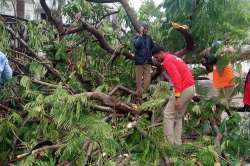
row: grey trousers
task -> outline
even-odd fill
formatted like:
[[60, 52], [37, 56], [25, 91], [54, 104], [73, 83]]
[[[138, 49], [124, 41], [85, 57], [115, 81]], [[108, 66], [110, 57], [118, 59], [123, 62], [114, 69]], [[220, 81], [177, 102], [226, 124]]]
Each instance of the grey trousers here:
[[210, 99], [214, 97], [219, 97], [219, 96], [225, 99], [229, 102], [230, 102], [234, 91], [234, 87], [229, 87], [218, 89], [216, 89], [213, 85], [212, 81], [210, 80], [198, 80], [197, 83], [197, 87], [201, 88], [200, 89], [196, 88], [197, 92], [197, 93], [201, 95], [200, 93], [205, 92], [205, 99]]
[[170, 97], [169, 101], [164, 110], [164, 133], [169, 143], [179, 145], [183, 144], [182, 143], [181, 137], [182, 135], [182, 128], [183, 118], [186, 111], [187, 107], [194, 95], [194, 86], [191, 86], [183, 91], [180, 96], [181, 108], [177, 110], [175, 107], [175, 97], [174, 95]]
[[147, 92], [147, 91], [149, 88], [151, 81], [151, 66], [150, 64], [147, 64], [143, 65], [136, 65], [136, 92], [139, 97], [142, 96], [143, 93]]

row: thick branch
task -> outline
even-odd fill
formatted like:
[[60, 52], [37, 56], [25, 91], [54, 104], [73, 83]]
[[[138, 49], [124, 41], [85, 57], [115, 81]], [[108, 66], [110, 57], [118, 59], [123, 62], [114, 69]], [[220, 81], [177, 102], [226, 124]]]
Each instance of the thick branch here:
[[140, 24], [137, 18], [137, 15], [134, 9], [130, 7], [128, 0], [120, 0], [120, 1], [128, 16], [135, 30], [138, 32], [140, 31]]
[[190, 29], [185, 25], [180, 25], [176, 23], [172, 23], [173, 28], [180, 32], [184, 37], [186, 43], [186, 47], [185, 48], [180, 50], [176, 52], [175, 53], [176, 56], [181, 57], [188, 53], [189, 52], [195, 47], [194, 45], [194, 41], [192, 33]]
[[140, 24], [137, 18], [137, 15], [134, 9], [130, 7], [128, 0], [88, 0], [89, 2], [100, 3], [112, 3], [119, 2], [121, 3], [129, 18], [135, 30], [135, 31], [139, 32], [140, 26]]
[[44, 146], [38, 149], [33, 150], [33, 151], [22, 154], [17, 156], [15, 159], [8, 162], [10, 164], [23, 159], [24, 158], [32, 154], [37, 154], [43, 152], [47, 150], [55, 150], [60, 148], [66, 145], [62, 144], [55, 144], [57, 145], [45, 146]]
[[84, 93], [74, 95], [76, 96], [88, 96], [86, 97], [93, 100], [97, 100], [101, 102], [106, 106], [110, 107], [115, 110], [117, 110], [116, 114], [117, 113], [121, 113], [124, 114], [129, 113], [134, 114], [132, 115], [137, 116], [138, 114], [138, 112], [133, 108], [127, 104], [123, 102], [115, 100], [111, 96], [101, 92], [88, 92]]
[[40, 3], [48, 18], [48, 20], [51, 24], [55, 26], [55, 27], [61, 35], [65, 32], [64, 31], [63, 23], [57, 19], [53, 16], [51, 11], [48, 6], [45, 0], [40, 0]]
[[3, 17], [6, 22], [14, 21], [18, 20], [27, 22], [28, 20], [23, 18], [9, 15], [1, 14], [0, 13], [0, 17]]
[[211, 118], [210, 121], [211, 124], [214, 131], [215, 131], [216, 135], [215, 139], [215, 143], [217, 150], [218, 153], [221, 154], [221, 141], [223, 137], [221, 133], [218, 125], [217, 124], [215, 119]]
[[82, 26], [84, 30], [88, 31], [90, 33], [96, 38], [99, 43], [100, 46], [109, 53], [112, 54], [116, 51], [109, 45], [109, 44], [104, 37], [103, 33], [100, 31], [99, 31], [94, 27], [90, 25], [82, 19], [81, 20]]
[[116, 92], [120, 90], [128, 93], [133, 95], [137, 95], [135, 94], [137, 93], [123, 86], [119, 85], [115, 87], [109, 94], [111, 96], [115, 94]]

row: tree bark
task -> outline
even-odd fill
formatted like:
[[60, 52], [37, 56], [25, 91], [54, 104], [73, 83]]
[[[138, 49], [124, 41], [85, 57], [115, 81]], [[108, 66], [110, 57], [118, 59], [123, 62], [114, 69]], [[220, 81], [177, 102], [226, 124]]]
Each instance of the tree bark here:
[[85, 92], [87, 93], [83, 93], [74, 95], [75, 96], [85, 96], [90, 99], [93, 100], [97, 100], [101, 102], [106, 106], [110, 107], [115, 110], [116, 110], [116, 113], [121, 114], [126, 114], [130, 113], [135, 116], [137, 116], [139, 115], [137, 111], [126, 103], [124, 102], [118, 101], [111, 97], [111, 96], [101, 92]]
[[53, 16], [51, 11], [48, 6], [45, 0], [40, 0], [40, 3], [48, 18], [48, 20], [51, 24], [55, 26], [55, 27], [58, 31], [60, 35], [63, 35], [65, 31], [62, 21], [57, 19], [57, 18]]
[[137, 15], [134, 9], [130, 7], [128, 0], [120, 0], [120, 1], [128, 16], [135, 30], [135, 31], [139, 32], [140, 30], [140, 24], [137, 18]]
[[17, 0], [16, 3], [16, 13], [17, 17], [24, 18], [25, 16], [25, 1], [23, 0]]

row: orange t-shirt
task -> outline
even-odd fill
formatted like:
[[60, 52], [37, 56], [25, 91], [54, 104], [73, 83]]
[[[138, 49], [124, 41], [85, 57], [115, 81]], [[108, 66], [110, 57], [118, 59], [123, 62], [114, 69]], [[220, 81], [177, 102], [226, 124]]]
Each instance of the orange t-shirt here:
[[223, 88], [230, 87], [234, 86], [234, 71], [232, 66], [230, 65], [229, 65], [225, 67], [222, 72], [219, 72], [217, 68], [215, 67], [214, 66], [213, 75], [213, 81], [214, 87], [219, 89]]

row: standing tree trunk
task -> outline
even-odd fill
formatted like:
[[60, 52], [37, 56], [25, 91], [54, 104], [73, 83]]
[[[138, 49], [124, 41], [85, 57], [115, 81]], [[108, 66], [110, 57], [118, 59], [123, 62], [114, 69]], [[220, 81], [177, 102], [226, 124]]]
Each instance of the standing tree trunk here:
[[16, 11], [17, 17], [24, 18], [25, 14], [25, 0], [17, 0], [16, 3]]
[[64, 0], [58, 0], [58, 4], [57, 15], [59, 16], [57, 16], [60, 21], [62, 22], [62, 18], [63, 20], [62, 15], [63, 6], [65, 5], [66, 1]]

